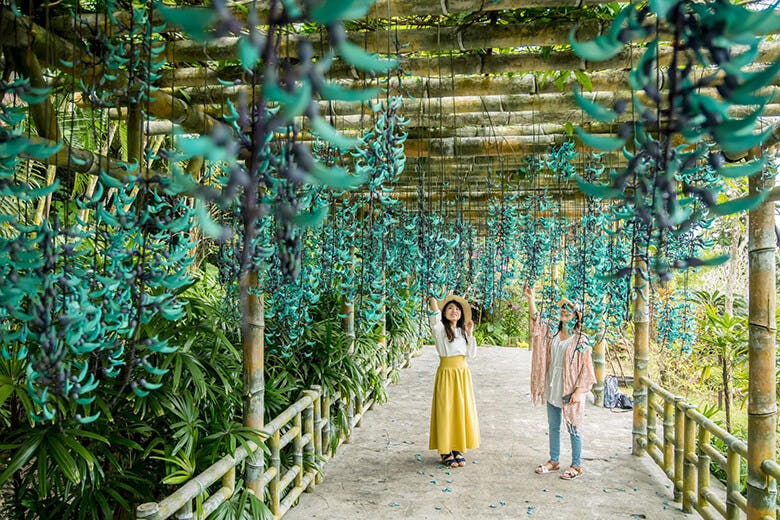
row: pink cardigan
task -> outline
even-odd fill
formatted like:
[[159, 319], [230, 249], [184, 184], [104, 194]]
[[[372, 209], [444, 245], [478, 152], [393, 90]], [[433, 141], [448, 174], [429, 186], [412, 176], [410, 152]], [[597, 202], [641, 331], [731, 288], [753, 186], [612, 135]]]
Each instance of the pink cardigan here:
[[[591, 352], [587, 336], [581, 333], [578, 340], [570, 344], [565, 353], [564, 360], [563, 383], [563, 395], [568, 394], [575, 390], [581, 393], [589, 392], [596, 380], [592, 362]], [[534, 404], [542, 404], [545, 399], [545, 391], [552, 339], [549, 326], [540, 319], [532, 319], [531, 336], [532, 359], [531, 364], [531, 399]], [[563, 404], [563, 417], [566, 422], [576, 427], [578, 431], [582, 431], [585, 405], [584, 395], [580, 402]]]

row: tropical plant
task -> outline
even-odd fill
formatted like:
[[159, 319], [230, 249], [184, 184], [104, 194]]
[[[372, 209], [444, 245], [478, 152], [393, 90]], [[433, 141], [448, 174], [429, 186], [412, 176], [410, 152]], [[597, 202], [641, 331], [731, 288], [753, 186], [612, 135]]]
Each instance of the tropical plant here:
[[723, 397], [723, 408], [725, 412], [725, 427], [730, 433], [732, 422], [732, 411], [734, 392], [732, 385], [734, 366], [738, 367], [747, 362], [748, 350], [748, 333], [747, 320], [745, 316], [735, 316], [721, 311], [710, 305], [705, 305], [698, 323], [698, 340], [695, 350], [697, 363], [701, 368], [701, 378], [703, 382], [713, 380], [713, 369], [719, 369], [720, 392]]

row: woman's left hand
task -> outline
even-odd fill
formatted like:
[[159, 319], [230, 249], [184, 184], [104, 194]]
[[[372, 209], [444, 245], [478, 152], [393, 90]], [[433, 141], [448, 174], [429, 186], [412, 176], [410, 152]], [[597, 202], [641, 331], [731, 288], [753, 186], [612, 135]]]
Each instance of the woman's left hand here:
[[576, 392], [572, 393], [569, 403], [574, 404], [580, 402], [581, 398], [581, 394], [580, 393], [575, 391]]
[[474, 322], [470, 320], [465, 325], [465, 329], [467, 334], [472, 335], [474, 327]]

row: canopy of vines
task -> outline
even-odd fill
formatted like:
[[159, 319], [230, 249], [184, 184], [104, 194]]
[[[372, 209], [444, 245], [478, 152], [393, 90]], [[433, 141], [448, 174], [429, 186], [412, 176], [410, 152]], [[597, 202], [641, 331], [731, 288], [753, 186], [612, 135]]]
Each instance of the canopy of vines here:
[[[140, 502], [151, 492], [137, 482], [190, 471], [257, 432], [240, 430], [240, 338], [247, 335], [250, 299], [265, 296], [266, 414], [279, 410], [291, 393], [318, 382], [348, 393], [382, 391], [373, 369], [391, 364], [416, 344], [424, 297], [456, 290], [484, 312], [495, 311], [523, 285], [543, 281], [545, 302], [567, 295], [585, 303], [587, 333], [603, 335], [620, 330], [633, 297], [628, 277], [642, 261], [641, 277], [666, 281], [674, 270], [718, 264], [701, 233], [716, 217], [756, 207], [770, 191], [727, 201], [725, 180], [757, 175], [773, 178], [774, 167], [761, 145], [773, 144], [778, 45], [759, 37], [780, 30], [780, 15], [727, 2], [651, 1], [646, 5], [593, 2], [476, 2], [468, 12], [441, 12], [447, 2], [307, 0], [200, 2], [92, 0], [17, 1], [1, 7], [2, 73], [0, 92], [0, 414], [10, 461], [0, 468], [0, 485], [12, 485], [44, 514], [50, 499], [72, 514], [84, 500], [112, 510], [130, 510], [123, 498], [97, 492], [121, 481]], [[199, 430], [195, 400], [207, 397], [229, 434], [168, 444], [138, 424], [159, 420], [163, 431], [176, 430], [163, 415], [192, 409], [184, 423]], [[666, 309], [661, 341], [689, 349], [691, 338], [686, 294]], [[49, 470], [63, 473], [62, 486], [52, 490], [36, 484]], [[112, 465], [108, 460], [111, 443], [129, 446], [130, 455]], [[189, 379], [197, 389], [188, 405], [176, 395]], [[88, 481], [92, 490], [73, 499], [71, 486]], [[151, 452], [166, 469], [141, 467]], [[122, 432], [111, 426], [122, 416], [134, 427]], [[354, 329], [342, 330], [340, 321], [354, 315]], [[219, 391], [204, 382], [222, 380]], [[294, 385], [280, 376], [295, 372]], [[748, 163], [725, 164], [748, 155]]]

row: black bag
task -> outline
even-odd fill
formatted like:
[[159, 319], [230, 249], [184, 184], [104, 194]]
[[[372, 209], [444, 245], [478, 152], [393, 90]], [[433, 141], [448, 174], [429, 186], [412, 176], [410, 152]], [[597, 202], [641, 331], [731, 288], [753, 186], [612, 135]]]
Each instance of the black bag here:
[[604, 391], [603, 404], [605, 408], [614, 409], [614, 408], [625, 409], [633, 409], [633, 399], [619, 391], [618, 386], [618, 380], [616, 376], [609, 376], [605, 379], [604, 386]]
[[622, 393], [620, 393], [618, 397], [617, 407], [623, 409], [633, 409], [633, 402], [632, 398]]

